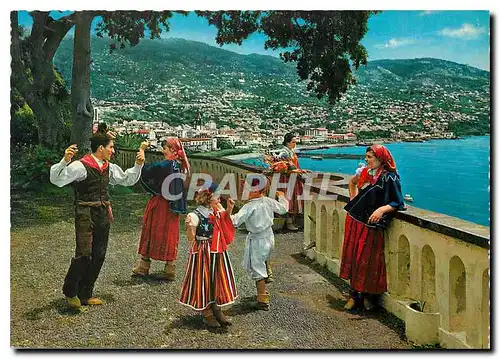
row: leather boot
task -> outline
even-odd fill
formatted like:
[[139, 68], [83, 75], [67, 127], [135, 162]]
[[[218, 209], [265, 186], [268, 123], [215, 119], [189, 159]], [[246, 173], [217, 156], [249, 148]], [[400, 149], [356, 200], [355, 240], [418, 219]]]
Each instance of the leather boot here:
[[225, 315], [220, 308], [215, 308], [217, 309], [212, 309], [213, 314], [219, 324], [223, 327], [232, 325], [232, 321], [227, 317]]
[[266, 290], [266, 286], [265, 279], [260, 280], [256, 281], [257, 297], [257, 302], [252, 303], [252, 307], [255, 309], [268, 311], [270, 308], [270, 295]]
[[133, 275], [141, 276], [145, 276], [149, 275], [149, 271], [151, 263], [151, 260], [146, 260], [142, 258], [141, 257], [139, 264], [132, 269]]
[[158, 276], [158, 278], [167, 280], [171, 281], [175, 280], [175, 265], [172, 263], [174, 262], [167, 262], [165, 265], [163, 273]]
[[254, 305], [254, 308], [260, 310], [269, 311], [270, 307], [270, 294], [266, 292], [266, 293], [257, 295], [257, 301]]
[[221, 327], [221, 326], [215, 317], [211, 308], [208, 308], [202, 311], [204, 317], [203, 319], [203, 323], [209, 327], [214, 328], [216, 328]]
[[293, 220], [291, 217], [287, 217], [286, 220], [286, 228], [291, 231], [297, 231], [300, 229], [294, 225]]

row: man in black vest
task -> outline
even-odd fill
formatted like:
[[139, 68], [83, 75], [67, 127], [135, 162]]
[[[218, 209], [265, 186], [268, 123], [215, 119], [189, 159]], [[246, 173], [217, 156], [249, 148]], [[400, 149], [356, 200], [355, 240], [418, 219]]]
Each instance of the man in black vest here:
[[109, 237], [110, 222], [112, 215], [108, 192], [109, 186], [117, 184], [130, 187], [138, 181], [145, 158], [144, 151], [147, 147], [147, 143], [143, 142], [136, 157], [135, 167], [123, 171], [118, 165], [108, 162], [114, 151], [114, 138], [106, 129], [105, 124], [100, 124], [97, 132], [90, 139], [92, 153], [87, 154], [79, 160], [71, 161], [78, 150], [76, 145], [72, 145], [66, 149], [64, 157], [59, 163], [52, 166], [50, 172], [50, 182], [60, 187], [73, 183], [75, 198], [75, 219], [76, 247], [75, 254], [64, 281], [63, 290], [68, 304], [72, 309], [83, 310], [82, 305], [98, 305], [103, 303], [101, 299], [92, 296], [93, 287], [104, 261]]

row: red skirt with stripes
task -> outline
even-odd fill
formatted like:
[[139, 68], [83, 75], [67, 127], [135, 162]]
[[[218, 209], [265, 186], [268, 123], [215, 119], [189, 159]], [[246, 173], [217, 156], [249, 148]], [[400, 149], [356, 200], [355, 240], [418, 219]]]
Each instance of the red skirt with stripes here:
[[193, 248], [190, 252], [186, 270], [186, 274], [181, 287], [179, 302], [195, 310], [205, 310], [210, 304], [215, 302], [217, 306], [221, 307], [227, 305], [232, 304], [238, 296], [235, 284], [233, 271], [229, 256], [227, 252], [215, 253], [210, 253], [210, 241], [198, 241], [193, 244]]
[[386, 268], [384, 250], [384, 234], [383, 229], [371, 228], [360, 222], [354, 219], [348, 214], [346, 220], [341, 264], [340, 271], [340, 277], [344, 279], [350, 279], [351, 288], [359, 292], [373, 294], [380, 294], [387, 291]]
[[177, 259], [177, 254], [179, 238], [179, 231], [180, 219], [179, 215], [170, 211], [168, 205], [168, 201], [164, 198], [160, 196], [153, 196], [149, 201], [146, 207], [142, 225], [142, 229], [138, 252], [141, 256], [148, 257], [154, 260], [167, 261], [173, 261]]

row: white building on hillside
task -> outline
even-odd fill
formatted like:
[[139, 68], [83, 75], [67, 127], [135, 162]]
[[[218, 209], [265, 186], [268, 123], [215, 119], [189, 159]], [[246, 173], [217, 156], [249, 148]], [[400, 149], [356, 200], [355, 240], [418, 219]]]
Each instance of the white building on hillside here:
[[205, 152], [206, 151], [212, 151], [217, 150], [217, 139], [215, 138], [180, 138], [181, 141], [185, 149], [188, 149], [199, 152], [201, 151]]
[[328, 135], [328, 130], [325, 128], [313, 128], [305, 131], [305, 135], [308, 136], [310, 136], [317, 139], [322, 139], [326, 140]]

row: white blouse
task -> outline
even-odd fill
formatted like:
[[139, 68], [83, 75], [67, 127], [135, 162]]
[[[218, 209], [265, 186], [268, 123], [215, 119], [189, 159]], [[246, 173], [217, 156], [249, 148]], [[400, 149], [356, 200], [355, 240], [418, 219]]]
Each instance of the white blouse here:
[[[59, 187], [62, 187], [75, 181], [79, 182], [87, 178], [87, 170], [81, 162], [77, 160], [72, 162], [68, 165], [64, 158], [60, 162], [51, 166], [50, 173], [50, 182]], [[113, 185], [132, 186], [139, 180], [143, 164], [140, 165], [135, 162], [135, 166], [124, 171], [117, 165], [109, 162], [109, 183]], [[100, 167], [103, 167], [104, 161], [98, 159], [92, 155]]]
[[274, 199], [265, 196], [258, 198], [252, 199], [241, 208], [238, 213], [230, 216], [234, 226], [237, 227], [244, 223], [248, 231], [252, 233], [259, 233], [271, 227], [274, 222], [274, 213], [283, 214], [287, 213], [289, 205], [287, 200], [283, 197], [280, 196], [278, 202]]

